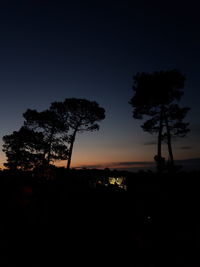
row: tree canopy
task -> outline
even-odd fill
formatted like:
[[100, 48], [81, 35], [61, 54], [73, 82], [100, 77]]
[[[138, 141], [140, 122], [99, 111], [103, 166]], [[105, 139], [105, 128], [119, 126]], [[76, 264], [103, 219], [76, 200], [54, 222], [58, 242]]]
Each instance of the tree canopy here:
[[10, 169], [15, 170], [20, 169], [24, 170], [28, 170], [33, 169], [33, 168], [43, 164], [44, 159], [43, 158], [43, 150], [45, 145], [43, 133], [37, 133], [25, 127], [21, 127], [19, 131], [14, 131], [12, 134], [4, 136], [3, 139], [4, 144], [3, 145], [3, 150], [6, 154], [7, 158], [7, 163], [4, 163], [4, 166]]
[[169, 156], [171, 166], [175, 165], [172, 151], [171, 138], [174, 136], [184, 137], [189, 131], [189, 123], [185, 123], [184, 119], [190, 109], [186, 107], [182, 108], [176, 103], [182, 98], [183, 90], [186, 77], [179, 70], [173, 70], [156, 72], [152, 73], [137, 73], [133, 78], [134, 82], [133, 89], [134, 94], [130, 102], [133, 108], [133, 117], [137, 119], [143, 119], [144, 115], [151, 117], [141, 126], [143, 130], [152, 133], [158, 133], [158, 139], [157, 154], [155, 157], [157, 164], [158, 170], [162, 170], [164, 159], [161, 152], [161, 145], [162, 141], [167, 141]]
[[62, 118], [64, 118], [66, 124], [69, 128], [69, 132], [68, 139], [66, 135], [66, 138], [69, 144], [69, 150], [67, 166], [68, 170], [70, 167], [72, 154], [75, 138], [77, 133], [82, 133], [86, 131], [92, 131], [99, 130], [99, 124], [97, 123], [105, 118], [105, 112], [104, 108], [100, 107], [98, 103], [94, 101], [90, 101], [86, 99], [68, 98], [67, 98], [62, 102], [56, 102], [52, 103], [50, 109], [57, 109], [60, 114], [62, 114]]
[[68, 153], [67, 148], [62, 139], [62, 133], [68, 131], [68, 129], [67, 125], [63, 123], [63, 120], [55, 110], [51, 109], [39, 112], [35, 110], [28, 109], [23, 115], [25, 119], [24, 124], [28, 128], [41, 133], [43, 134], [45, 143], [44, 150], [44, 156], [46, 160], [47, 164], [48, 164], [53, 160], [62, 159], [66, 159]]
[[11, 134], [3, 137], [4, 144], [3, 146], [3, 150], [6, 154], [8, 160], [5, 166], [10, 169], [31, 169], [39, 165], [49, 165], [56, 160], [67, 160], [67, 168], [70, 168], [72, 154], [75, 138], [77, 133], [81, 133], [87, 131], [92, 131], [99, 130], [99, 126], [98, 122], [105, 118], [105, 111], [97, 102], [84, 99], [68, 98], [61, 102], [53, 102], [47, 110], [40, 111], [29, 109], [23, 114], [24, 118], [24, 126], [19, 131], [15, 131]]

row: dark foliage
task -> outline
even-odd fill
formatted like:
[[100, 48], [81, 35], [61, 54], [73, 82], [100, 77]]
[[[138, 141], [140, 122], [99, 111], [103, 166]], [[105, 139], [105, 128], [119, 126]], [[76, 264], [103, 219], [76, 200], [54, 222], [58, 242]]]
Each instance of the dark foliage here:
[[11, 135], [7, 135], [3, 137], [3, 150], [6, 154], [7, 159], [7, 163], [4, 164], [4, 166], [10, 169], [16, 170], [17, 169], [27, 170], [32, 169], [37, 166], [43, 164], [44, 159], [43, 156], [43, 150], [45, 145], [43, 133], [37, 133], [25, 127], [23, 127], [18, 131], [14, 131]]
[[171, 70], [169, 71], [163, 71], [151, 73], [138, 73], [133, 77], [134, 81], [133, 91], [135, 92], [130, 102], [133, 108], [133, 117], [137, 119], [143, 119], [144, 115], [151, 117], [141, 126], [143, 130], [153, 134], [158, 134], [157, 154], [154, 158], [156, 161], [158, 170], [161, 171], [165, 168], [164, 159], [161, 152], [161, 142], [165, 140], [168, 146], [169, 158], [170, 160], [168, 165], [172, 169], [174, 169], [174, 159], [172, 149], [172, 137], [184, 137], [189, 131], [189, 123], [184, 122], [185, 117], [190, 109], [186, 107], [182, 108], [175, 102], [180, 100], [183, 94], [183, 89], [185, 80], [185, 76], [177, 70]]
[[67, 166], [68, 170], [70, 168], [73, 149], [73, 147], [77, 133], [82, 133], [86, 131], [92, 131], [99, 130], [99, 124], [97, 123], [105, 118], [105, 110], [101, 107], [100, 107], [98, 103], [94, 101], [90, 101], [86, 99], [71, 98], [67, 98], [64, 102], [58, 102], [52, 103], [51, 108], [52, 109], [56, 109], [61, 114], [65, 121], [65, 124], [69, 127], [70, 133], [65, 137], [68, 142], [69, 146], [69, 149]]
[[[144, 172], [137, 173], [97, 170], [72, 170], [67, 172], [64, 168], [51, 168], [54, 175], [54, 181], [36, 177], [36, 173], [28, 172], [19, 171], [14, 173], [7, 171], [0, 172], [1, 222], [1, 251], [4, 251], [0, 263], [6, 262], [6, 266], [28, 266], [46, 266], [52, 263], [58, 265], [68, 264], [93, 266], [99, 264], [110, 266], [168, 266], [172, 262], [176, 265], [198, 266], [199, 262], [198, 252], [199, 248], [199, 227], [200, 223], [198, 211], [199, 196], [197, 182], [199, 173], [179, 173], [174, 177], [168, 174], [162, 175]], [[103, 187], [95, 188], [90, 186], [96, 178], [111, 176], [118, 176], [125, 175], [127, 179], [128, 191], [115, 191], [115, 189], [105, 191]]]
[[67, 158], [68, 152], [67, 147], [63, 141], [62, 136], [63, 132], [67, 133], [67, 132], [69, 128], [64, 122], [63, 124], [63, 120], [57, 110], [52, 109], [39, 112], [35, 110], [32, 110], [28, 109], [23, 115], [25, 119], [24, 125], [30, 129], [34, 130], [36, 132], [42, 133], [44, 137], [45, 145], [43, 150], [45, 162], [49, 165], [51, 161], [61, 159], [63, 160]]
[[56, 160], [68, 160], [67, 168], [70, 168], [73, 147], [77, 133], [81, 133], [87, 131], [92, 131], [99, 130], [99, 124], [97, 123], [105, 118], [105, 111], [97, 102], [84, 99], [70, 98], [62, 102], [56, 102], [52, 103], [49, 109], [39, 112], [35, 110], [28, 109], [23, 115], [25, 120], [24, 125], [18, 132], [14, 132], [10, 135], [4, 136], [3, 140], [4, 142], [3, 150], [6, 154], [8, 163], [3, 164], [9, 169], [20, 169], [27, 170], [32, 169], [40, 165], [47, 166], [54, 162]]

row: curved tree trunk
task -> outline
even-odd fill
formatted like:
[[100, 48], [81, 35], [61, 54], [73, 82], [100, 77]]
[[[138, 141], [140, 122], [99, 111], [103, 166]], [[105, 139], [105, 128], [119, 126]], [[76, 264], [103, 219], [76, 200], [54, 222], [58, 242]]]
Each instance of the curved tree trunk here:
[[171, 134], [169, 125], [167, 116], [165, 113], [165, 121], [167, 133], [167, 142], [169, 155], [171, 168], [172, 167], [174, 166], [174, 159], [172, 149], [171, 138]]
[[52, 127], [51, 133], [49, 139], [49, 146], [47, 154], [47, 165], [51, 164], [50, 163], [51, 157], [51, 152], [53, 139], [54, 133], [54, 127]]
[[75, 139], [75, 138], [77, 131], [78, 130], [74, 130], [74, 132], [72, 136], [71, 142], [70, 143], [69, 154], [67, 164], [67, 170], [71, 169], [70, 168], [72, 155], [73, 147]]
[[157, 162], [157, 169], [158, 171], [162, 171], [163, 169], [163, 165], [162, 152], [161, 148], [162, 144], [162, 137], [163, 123], [164, 107], [164, 105], [161, 105], [160, 112], [159, 129], [158, 138], [157, 155], [156, 164]]

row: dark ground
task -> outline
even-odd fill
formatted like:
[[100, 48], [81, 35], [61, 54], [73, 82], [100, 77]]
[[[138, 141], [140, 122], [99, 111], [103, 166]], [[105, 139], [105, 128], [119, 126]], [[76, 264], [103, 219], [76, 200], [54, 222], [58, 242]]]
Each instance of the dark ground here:
[[46, 266], [52, 264], [56, 266], [166, 266], [174, 265], [179, 266], [200, 266], [199, 252], [200, 246], [199, 193], [198, 177], [199, 173], [186, 173], [158, 175], [149, 173], [142, 173], [134, 174], [126, 173], [128, 191], [117, 190], [113, 187], [108, 189], [102, 186], [93, 188], [90, 182], [97, 173], [85, 171], [74, 173], [64, 177], [64, 173], [60, 173], [54, 181], [38, 179], [29, 175], [1, 173], [0, 189], [1, 197], [0, 248], [1, 253], [0, 266]]

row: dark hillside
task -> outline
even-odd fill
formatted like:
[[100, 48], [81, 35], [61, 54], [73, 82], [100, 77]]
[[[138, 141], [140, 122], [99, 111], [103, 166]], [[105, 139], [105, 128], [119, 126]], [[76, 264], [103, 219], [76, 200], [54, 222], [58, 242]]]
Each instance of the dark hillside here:
[[80, 264], [94, 266], [98, 264], [113, 266], [117, 265], [124, 266], [167, 266], [172, 263], [176, 265], [186, 263], [190, 266], [197, 266], [198, 260], [199, 241], [200, 235], [199, 210], [198, 206], [199, 198], [198, 173], [180, 173], [173, 177], [168, 174], [161, 176], [151, 173], [123, 173], [126, 177], [127, 191], [114, 185], [110, 186], [102, 184], [94, 186], [94, 181], [107, 176], [122, 176], [120, 172], [109, 172], [98, 170], [87, 170], [73, 171], [66, 175], [65, 170], [54, 170], [60, 175], [51, 180], [33, 177], [33, 173], [20, 173], [13, 175], [8, 172], [1, 172], [1, 245], [1, 251], [4, 251], [1, 261], [12, 266], [22, 265], [35, 266], [43, 266], [52, 263], [59, 266], [73, 262], [73, 267]]

